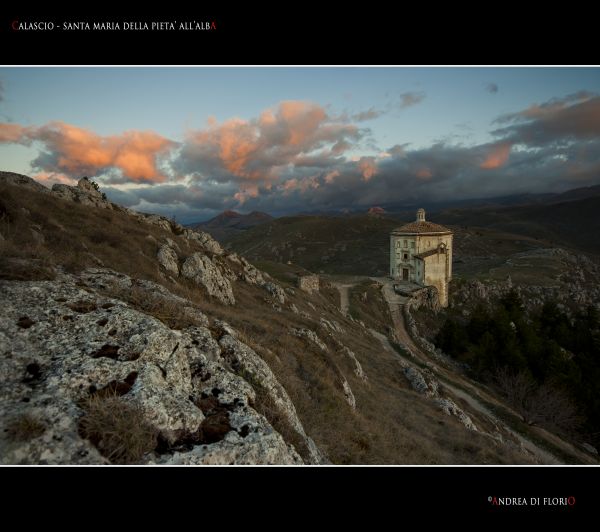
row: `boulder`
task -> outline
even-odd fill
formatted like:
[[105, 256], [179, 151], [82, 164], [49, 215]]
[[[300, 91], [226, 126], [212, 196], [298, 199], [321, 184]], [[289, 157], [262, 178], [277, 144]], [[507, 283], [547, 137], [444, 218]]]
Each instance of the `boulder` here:
[[262, 286], [269, 294], [281, 304], [285, 304], [285, 293], [280, 286], [273, 282], [265, 282]]
[[157, 259], [160, 265], [167, 271], [177, 276], [179, 275], [179, 270], [178, 259], [177, 254], [173, 248], [168, 245], [162, 245], [159, 249], [157, 255]]
[[212, 238], [212, 236], [207, 233], [195, 230], [189, 229], [184, 229], [182, 236], [187, 239], [197, 242], [208, 251], [216, 255], [222, 255], [224, 252], [222, 248], [218, 242]]
[[208, 294], [225, 304], [231, 305], [235, 304], [235, 299], [230, 282], [227, 278], [223, 276], [220, 270], [211, 260], [207, 255], [197, 252], [186, 259], [182, 266], [181, 271], [182, 276], [189, 279], [202, 286], [207, 290]]
[[304, 328], [292, 328], [291, 333], [295, 336], [302, 338], [308, 339], [308, 340], [316, 345], [321, 349], [326, 352], [328, 351], [326, 344], [322, 341], [314, 331]]

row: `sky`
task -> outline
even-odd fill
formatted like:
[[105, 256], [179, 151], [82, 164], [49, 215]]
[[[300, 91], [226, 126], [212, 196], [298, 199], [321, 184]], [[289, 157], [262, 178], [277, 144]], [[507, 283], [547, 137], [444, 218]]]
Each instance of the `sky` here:
[[83, 175], [95, 180], [111, 200], [138, 210], [173, 216], [183, 223], [205, 220], [227, 209], [247, 212], [259, 210], [279, 215], [301, 212], [359, 210], [373, 207], [543, 192], [556, 192], [600, 183], [600, 68], [564, 68], [264, 67], [145, 67], [101, 68], [0, 67], [0, 169], [26, 174], [49, 186], [58, 183], [74, 184]]

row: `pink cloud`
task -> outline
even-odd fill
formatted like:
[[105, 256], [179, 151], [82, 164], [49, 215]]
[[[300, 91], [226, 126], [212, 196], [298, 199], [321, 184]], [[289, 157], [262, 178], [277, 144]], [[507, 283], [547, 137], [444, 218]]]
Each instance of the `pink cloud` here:
[[76, 183], [78, 179], [70, 177], [64, 174], [51, 172], [40, 172], [32, 176], [35, 180], [49, 187], [50, 187], [54, 184], [63, 184], [72, 185]]
[[56, 121], [37, 128], [26, 128], [12, 124], [0, 124], [0, 141], [29, 145], [33, 140], [42, 143], [48, 152], [36, 160], [37, 165], [46, 172], [78, 176], [86, 173], [94, 175], [110, 168], [120, 169], [124, 176], [134, 181], [162, 182], [166, 178], [158, 171], [156, 158], [174, 146], [173, 142], [151, 131], [128, 131], [119, 135], [101, 136], [89, 130], [62, 122]]
[[27, 129], [24, 127], [17, 124], [7, 123], [0, 123], [0, 142], [11, 143], [15, 143], [19, 142], [24, 135]]
[[359, 129], [354, 125], [329, 117], [324, 108], [316, 104], [302, 101], [284, 101], [275, 107], [264, 110], [257, 119], [247, 120], [234, 118], [219, 124], [213, 121], [207, 129], [190, 132], [184, 147], [184, 166], [198, 172], [199, 168], [212, 175], [225, 172], [227, 180], [233, 177], [242, 180], [257, 180], [265, 183], [279, 179], [281, 169], [297, 165], [306, 166], [326, 164], [343, 155], [361, 135]]
[[369, 181], [373, 176], [377, 174], [378, 170], [376, 161], [374, 157], [361, 157], [358, 162], [358, 166], [361, 173], [364, 181]]
[[494, 169], [499, 168], [503, 166], [507, 163], [510, 153], [512, 147], [512, 143], [500, 143], [493, 146], [491, 151], [488, 154], [485, 159], [480, 165], [480, 168], [485, 169]]

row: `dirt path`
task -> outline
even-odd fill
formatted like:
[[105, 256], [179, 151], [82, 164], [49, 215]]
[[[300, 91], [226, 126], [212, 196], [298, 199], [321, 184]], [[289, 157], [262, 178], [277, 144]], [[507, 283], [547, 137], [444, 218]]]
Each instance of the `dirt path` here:
[[[522, 443], [523, 447], [536, 456], [542, 464], [563, 464], [556, 456], [537, 445], [527, 438], [513, 430], [495, 415], [482, 401], [506, 409], [507, 407], [471, 382], [440, 364], [418, 346], [408, 332], [405, 323], [403, 311], [403, 306], [408, 298], [395, 293], [392, 281], [386, 278], [371, 278], [383, 285], [382, 292], [390, 310], [394, 327], [394, 334], [398, 342], [406, 346], [416, 358], [420, 360], [433, 370], [436, 375], [444, 377], [442, 386], [455, 397], [461, 399], [474, 411], [485, 416], [495, 425], [499, 424], [516, 439]], [[579, 451], [567, 442], [560, 440], [559, 446], [568, 453], [577, 457], [585, 463], [596, 463], [583, 453]], [[392, 347], [387, 339], [382, 335], [375, 333], [386, 349], [390, 350]], [[557, 444], [557, 437], [552, 437], [553, 443]], [[410, 361], [404, 359], [405, 364]]]
[[354, 284], [345, 284], [334, 282], [330, 283], [339, 291], [340, 297], [340, 309], [343, 314], [347, 316], [349, 308], [349, 294], [350, 288], [354, 286]]

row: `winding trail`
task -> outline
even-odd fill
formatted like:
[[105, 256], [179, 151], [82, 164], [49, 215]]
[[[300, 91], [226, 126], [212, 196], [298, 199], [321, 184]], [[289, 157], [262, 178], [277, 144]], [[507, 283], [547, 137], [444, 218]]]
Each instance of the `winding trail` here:
[[[442, 379], [439, 384], [453, 397], [461, 400], [473, 411], [486, 418], [494, 427], [500, 427], [514, 438], [542, 464], [561, 464], [564, 463], [548, 450], [542, 448], [526, 437], [509, 427], [491, 411], [485, 403], [515, 414], [509, 408], [470, 380], [457, 373], [452, 367], [434, 358], [421, 348], [417, 344], [409, 333], [405, 323], [403, 308], [408, 298], [394, 292], [393, 281], [387, 278], [373, 277], [371, 279], [382, 285], [382, 293], [388, 305], [392, 319], [394, 340], [408, 348], [411, 354], [423, 364], [430, 368], [437, 377]], [[567, 442], [537, 427], [536, 432], [545, 439], [550, 441], [566, 453], [575, 457], [584, 463], [597, 464], [596, 461]], [[402, 367], [414, 366], [410, 359], [401, 355], [390, 343], [387, 337], [371, 329], [371, 334], [379, 340], [385, 349], [396, 356]], [[349, 307], [349, 289], [357, 283], [336, 281], [331, 283], [340, 291], [341, 309], [343, 313], [347, 314]]]

